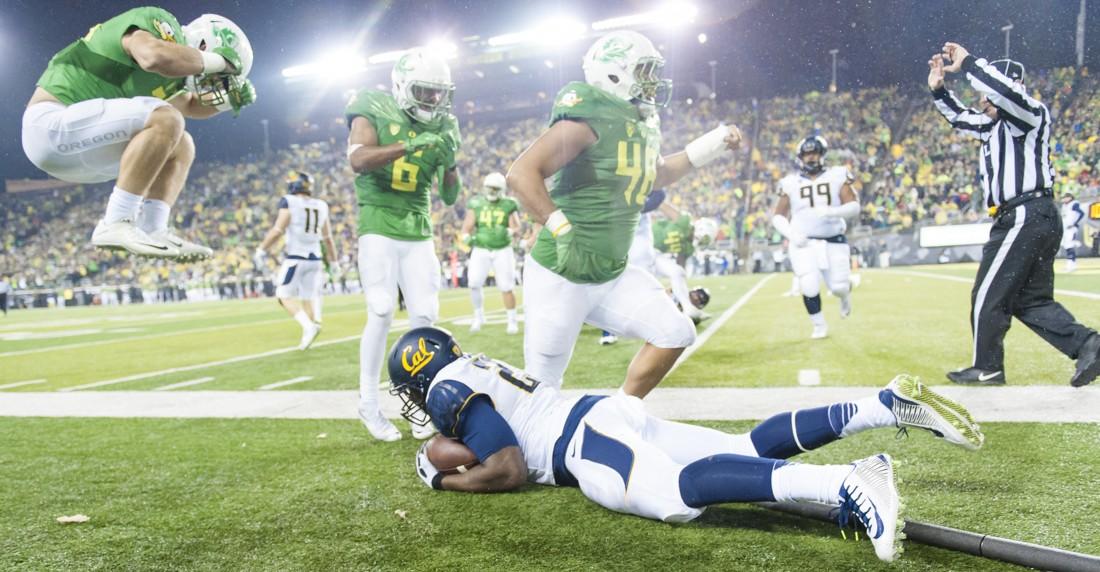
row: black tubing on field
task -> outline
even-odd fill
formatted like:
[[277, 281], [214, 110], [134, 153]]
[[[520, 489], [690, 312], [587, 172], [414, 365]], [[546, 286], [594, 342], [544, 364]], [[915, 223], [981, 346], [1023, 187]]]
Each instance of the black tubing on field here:
[[[903, 529], [907, 540], [923, 544], [1028, 567], [1059, 572], [1095, 572], [1100, 570], [1100, 557], [1030, 543], [915, 521], [906, 520]], [[756, 503], [765, 508], [825, 522], [835, 522], [836, 518], [833, 507], [816, 503], [772, 502]]]

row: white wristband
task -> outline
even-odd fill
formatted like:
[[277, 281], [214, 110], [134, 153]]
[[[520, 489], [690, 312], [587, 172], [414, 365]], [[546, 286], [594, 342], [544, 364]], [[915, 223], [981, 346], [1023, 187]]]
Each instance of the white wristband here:
[[771, 220], [773, 226], [780, 234], [789, 239], [791, 238], [790, 231], [791, 231], [790, 222], [787, 218], [781, 215], [774, 215]]
[[348, 146], [347, 153], [347, 157], [350, 158], [355, 151], [364, 146], [363, 144], [351, 144]]
[[200, 51], [203, 62], [203, 67], [202, 74], [206, 75], [223, 72], [226, 70], [228, 65], [226, 60], [220, 55], [215, 53], [204, 51]]
[[728, 126], [721, 123], [718, 127], [697, 138], [688, 144], [685, 149], [689, 162], [696, 168], [702, 167], [718, 158], [726, 148], [725, 139], [730, 133]]
[[571, 224], [562, 211], [559, 209], [551, 213], [548, 217], [546, 221], [545, 227], [550, 231], [552, 236], [556, 238], [559, 235], [567, 233], [571, 230]]

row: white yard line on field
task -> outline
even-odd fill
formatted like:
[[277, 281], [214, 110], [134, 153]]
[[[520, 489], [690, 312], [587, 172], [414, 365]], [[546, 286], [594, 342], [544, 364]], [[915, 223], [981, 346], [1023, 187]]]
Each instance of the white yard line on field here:
[[37, 384], [44, 383], [47, 379], [36, 379], [34, 380], [30, 380], [11, 383], [3, 385], [0, 385], [0, 390], [14, 388], [24, 386]]
[[271, 383], [260, 387], [259, 390], [270, 390], [290, 385], [306, 382], [314, 379], [313, 376], [302, 376], [282, 381]]
[[768, 274], [759, 280], [755, 285], [724, 312], [701, 334], [697, 338], [695, 342], [684, 351], [668, 372], [670, 374], [674, 371], [708, 341], [711, 336], [719, 329], [757, 292], [769, 281], [776, 275], [774, 274]]
[[[950, 275], [928, 272], [908, 270], [894, 270], [893, 273], [950, 281], [959, 282], [972, 285], [974, 281], [973, 279]], [[1082, 291], [1059, 289], [1055, 289], [1054, 293], [1060, 296], [1077, 297], [1095, 300], [1100, 300], [1100, 294]]]
[[212, 381], [217, 378], [208, 376], [199, 378], [154, 388], [153, 391], [165, 391], [202, 384]]

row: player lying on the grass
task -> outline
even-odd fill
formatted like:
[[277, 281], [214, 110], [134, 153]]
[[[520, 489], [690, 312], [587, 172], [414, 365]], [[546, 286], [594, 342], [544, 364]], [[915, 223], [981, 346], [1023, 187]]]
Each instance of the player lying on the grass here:
[[[549, 128], [518, 157], [508, 173], [508, 185], [535, 222], [545, 225], [524, 265], [524, 299], [525, 307], [524, 352], [525, 368], [558, 388], [584, 323], [646, 342], [629, 365], [623, 390], [642, 398], [660, 382], [679, 356], [695, 340], [695, 328], [664, 294], [660, 283], [647, 272], [627, 266], [628, 253], [640, 211], [652, 189], [671, 184], [739, 148], [742, 136], [737, 128], [722, 124], [692, 141], [682, 151], [662, 155], [659, 108], [669, 103], [671, 81], [660, 77], [665, 61], [649, 39], [635, 31], [615, 31], [600, 37], [584, 56], [585, 82], [568, 83], [555, 99]], [[548, 191], [545, 179], [553, 177], [553, 189]]]
[[824, 159], [829, 147], [821, 136], [810, 136], [799, 143], [797, 156], [801, 173], [793, 173], [780, 180], [780, 196], [772, 220], [774, 228], [789, 240], [788, 249], [792, 268], [799, 281], [804, 304], [813, 326], [812, 339], [827, 338], [827, 325], [821, 308], [820, 283], [823, 274], [830, 291], [840, 299], [840, 313], [843, 318], [851, 313], [850, 250], [845, 234], [847, 227], [846, 219], [858, 217], [860, 205], [851, 185], [855, 178], [845, 166], [826, 167]]
[[329, 207], [325, 201], [312, 196], [314, 184], [313, 176], [301, 171], [290, 171], [286, 181], [288, 194], [280, 200], [276, 220], [254, 253], [253, 261], [258, 271], [264, 269], [268, 251], [282, 234], [286, 234], [285, 252], [286, 256], [280, 267], [276, 282], [276, 296], [281, 306], [301, 325], [302, 332], [299, 350], [308, 349], [321, 331], [319, 308], [314, 309], [315, 301], [319, 299], [324, 279], [322, 253], [330, 265], [335, 265], [337, 260], [334, 240], [329, 219]]
[[485, 177], [483, 184], [483, 195], [470, 198], [461, 230], [461, 241], [472, 248], [469, 259], [468, 282], [475, 315], [469, 331], [478, 332], [484, 324], [483, 288], [490, 269], [494, 270], [498, 288], [501, 292], [507, 315], [506, 334], [518, 334], [518, 323], [514, 290], [516, 261], [512, 247], [513, 238], [520, 229], [519, 207], [514, 199], [504, 196], [507, 189], [505, 176], [498, 172], [493, 172]]
[[425, 443], [416, 456], [418, 476], [434, 489], [494, 493], [516, 489], [528, 481], [543, 485], [578, 486], [587, 498], [611, 510], [672, 522], [684, 522], [698, 517], [707, 505], [734, 502], [779, 501], [813, 501], [840, 506], [844, 521], [853, 514], [867, 529], [879, 558], [891, 561], [898, 553], [899, 500], [890, 456], [881, 453], [846, 465], [816, 465], [788, 463], [785, 459], [851, 435], [874, 428], [920, 428], [968, 449], [979, 449], [985, 438], [964, 407], [930, 390], [912, 377], [901, 375], [876, 394], [854, 401], [775, 415], [744, 434], [734, 435], [703, 427], [667, 421], [647, 414], [640, 399], [620, 392], [612, 396], [589, 395], [571, 398], [500, 361], [464, 354], [450, 333], [435, 327], [411, 329], [394, 343], [387, 360], [393, 392], [404, 401], [403, 416], [421, 421], [426, 414], [444, 437], [457, 439], [470, 449], [479, 463], [456, 474], [443, 474], [430, 461], [431, 448]]
[[137, 255], [192, 260], [211, 256], [210, 248], [178, 238], [168, 227], [170, 210], [185, 184], [195, 153], [194, 142], [185, 128], [185, 118], [205, 119], [227, 109], [238, 111], [256, 100], [255, 90], [246, 78], [252, 66], [252, 49], [242, 30], [228, 19], [207, 13], [182, 28], [173, 14], [156, 7], [135, 8], [91, 28], [86, 35], [52, 56], [23, 115], [22, 140], [26, 157], [40, 169], [61, 180], [77, 183], [96, 183], [117, 180], [104, 215], [93, 231], [92, 244], [98, 248], [124, 250]]

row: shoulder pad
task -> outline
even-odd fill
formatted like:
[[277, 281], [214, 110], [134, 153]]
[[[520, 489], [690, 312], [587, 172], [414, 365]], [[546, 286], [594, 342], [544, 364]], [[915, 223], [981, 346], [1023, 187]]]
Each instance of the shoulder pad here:
[[433, 424], [442, 435], [449, 438], [456, 438], [455, 434], [462, 412], [473, 398], [482, 394], [476, 393], [463, 383], [453, 380], [440, 380], [431, 385], [426, 401], [426, 408]]

